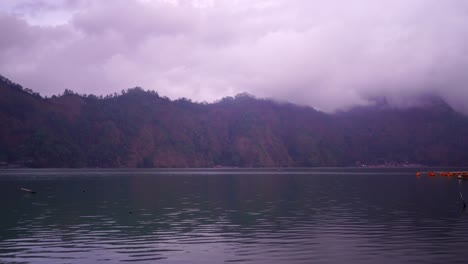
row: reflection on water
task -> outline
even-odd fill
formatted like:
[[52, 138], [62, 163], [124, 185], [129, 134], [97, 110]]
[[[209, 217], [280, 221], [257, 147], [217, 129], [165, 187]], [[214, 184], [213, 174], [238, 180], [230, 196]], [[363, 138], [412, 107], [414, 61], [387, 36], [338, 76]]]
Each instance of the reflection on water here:
[[[229, 262], [252, 263], [466, 263], [468, 236], [467, 214], [462, 210], [459, 195], [468, 183], [448, 178], [416, 178], [412, 170], [353, 170], [346, 174], [344, 170], [244, 171], [189, 171], [185, 170], [173, 171], [114, 171], [22, 171], [0, 173], [0, 262], [13, 263], [113, 263], [117, 262], [170, 263], [218, 263]], [[36, 190], [37, 194], [20, 192], [21, 186]]]

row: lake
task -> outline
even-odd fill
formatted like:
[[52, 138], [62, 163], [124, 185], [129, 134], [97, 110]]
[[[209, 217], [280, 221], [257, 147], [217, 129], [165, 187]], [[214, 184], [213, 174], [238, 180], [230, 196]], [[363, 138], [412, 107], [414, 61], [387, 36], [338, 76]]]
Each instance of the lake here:
[[[468, 263], [468, 209], [464, 211], [460, 197], [460, 192], [468, 198], [467, 181], [444, 177], [415, 176], [416, 169], [358, 169], [354, 168], [322, 169], [267, 170], [269, 169], [237, 170], [232, 169], [158, 170], [0, 170], [0, 263], [106, 263], [127, 262], [150, 263], [418, 263]], [[37, 194], [23, 192], [20, 188], [33, 189]]]

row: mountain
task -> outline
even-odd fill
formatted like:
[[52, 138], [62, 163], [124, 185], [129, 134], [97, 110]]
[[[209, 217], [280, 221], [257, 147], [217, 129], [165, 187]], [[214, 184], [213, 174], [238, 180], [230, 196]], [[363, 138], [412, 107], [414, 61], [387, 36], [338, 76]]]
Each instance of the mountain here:
[[312, 108], [262, 99], [257, 99], [245, 94], [224, 98], [214, 103], [196, 103], [184, 98], [172, 101], [166, 97], [162, 97], [153, 91], [149, 92], [137, 87], [104, 98], [93, 95], [79, 95], [67, 89], [63, 95], [46, 98], [5, 78], [0, 76], [0, 166], [41, 167], [206, 167], [225, 166], [248, 167], [293, 167], [373, 165], [410, 164], [463, 166], [468, 164], [468, 117], [455, 111], [439, 98], [428, 99], [426, 104], [403, 109], [391, 107], [383, 101], [375, 105], [355, 108], [333, 114], [323, 113]]

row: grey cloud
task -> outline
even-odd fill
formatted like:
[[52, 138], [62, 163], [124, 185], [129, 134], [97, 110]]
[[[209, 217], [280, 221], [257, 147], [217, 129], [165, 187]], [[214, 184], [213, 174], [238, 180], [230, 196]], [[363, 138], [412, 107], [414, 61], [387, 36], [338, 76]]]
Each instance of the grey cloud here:
[[0, 31], [2, 36], [0, 39], [0, 48], [4, 53], [8, 49], [12, 48], [16, 46], [23, 46], [28, 43], [34, 39], [34, 33], [33, 31], [24, 20], [15, 17], [10, 15], [0, 14]]
[[137, 1], [115, 0], [109, 5], [93, 5], [84, 12], [77, 14], [71, 23], [86, 34], [95, 35], [100, 35], [109, 32], [113, 32], [121, 34], [136, 42], [141, 41], [151, 36], [166, 35], [175, 35], [180, 34], [188, 30], [192, 26], [193, 18], [189, 8], [180, 7], [167, 3], [162, 3], [150, 5], [147, 3]]
[[[43, 7], [23, 6], [24, 15], [0, 15], [0, 26], [6, 37], [0, 40], [0, 72], [20, 83], [48, 95], [62, 92], [66, 88], [82, 93], [104, 94], [135, 86], [158, 90], [162, 94], [175, 98], [184, 96], [198, 100], [211, 100], [245, 91], [255, 95], [309, 105], [327, 111], [370, 103], [374, 97], [385, 96], [397, 105], [412, 102], [421, 96], [440, 95], [460, 111], [468, 112], [463, 101], [468, 98], [467, 77], [464, 71], [468, 65], [468, 53], [464, 52], [468, 41], [468, 2], [459, 0], [386, 0], [376, 1], [366, 0], [340, 1], [336, 0], [190, 1], [139, 0], [93, 1], [80, 0], [62, 1], [60, 5], [49, 6], [55, 2], [41, 0]], [[30, 12], [47, 9], [63, 9], [72, 14], [72, 18], [61, 26], [39, 27], [30, 25], [22, 19]]]

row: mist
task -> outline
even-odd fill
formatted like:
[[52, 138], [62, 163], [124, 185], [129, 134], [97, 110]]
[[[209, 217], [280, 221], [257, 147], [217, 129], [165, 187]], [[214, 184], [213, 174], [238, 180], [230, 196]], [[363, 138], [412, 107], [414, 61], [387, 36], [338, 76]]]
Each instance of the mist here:
[[372, 103], [375, 97], [385, 97], [394, 105], [406, 105], [428, 96], [439, 96], [457, 110], [468, 113], [465, 101], [468, 97], [467, 76], [468, 54], [465, 50], [468, 45], [468, 2], [459, 0], [383, 0], [379, 1], [365, 0], [340, 1], [336, 0], [269, 0], [258, 1], [236, 0], [193, 0], [145, 0], [88, 1], [84, 0], [40, 1], [19, 1], [7, 0], [0, 3], [0, 73], [15, 81], [44, 95], [61, 94], [66, 88], [82, 94], [110, 94], [131, 87], [138, 86], [156, 91], [171, 98], [186, 97], [196, 101], [211, 101], [244, 92], [260, 97], [308, 105], [327, 112]]

